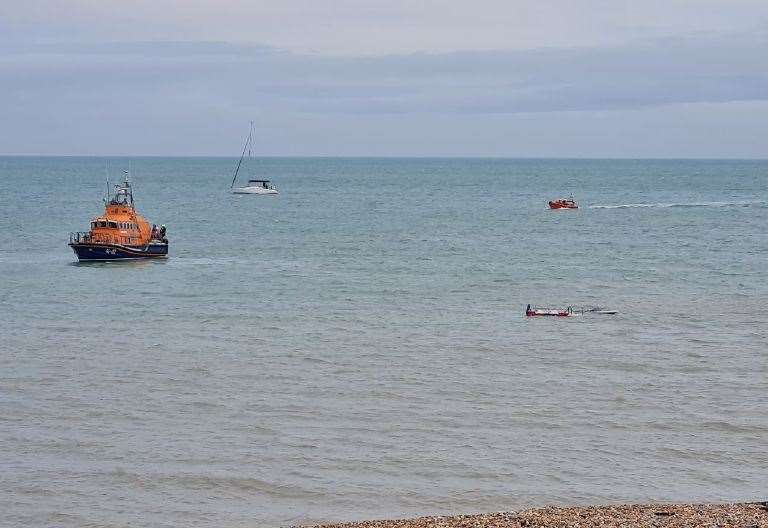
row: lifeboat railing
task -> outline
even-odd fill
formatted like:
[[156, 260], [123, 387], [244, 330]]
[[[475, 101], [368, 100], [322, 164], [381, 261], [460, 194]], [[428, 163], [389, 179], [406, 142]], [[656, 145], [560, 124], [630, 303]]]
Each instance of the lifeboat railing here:
[[69, 243], [86, 243], [92, 241], [91, 234], [90, 232], [70, 232], [69, 237]]
[[134, 237], [117, 236], [101, 233], [95, 234], [91, 232], [71, 232], [69, 236], [70, 244], [90, 243], [103, 244], [137, 245], [138, 239]]

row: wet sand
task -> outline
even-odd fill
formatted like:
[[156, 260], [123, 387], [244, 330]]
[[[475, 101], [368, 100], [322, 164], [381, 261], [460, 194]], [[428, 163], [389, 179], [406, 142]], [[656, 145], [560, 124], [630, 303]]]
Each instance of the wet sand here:
[[768, 528], [768, 502], [754, 503], [714, 504], [661, 504], [573, 507], [549, 507], [523, 510], [516, 512], [502, 512], [471, 515], [424, 517], [410, 519], [380, 520], [320, 525], [324, 528], [531, 528], [537, 527], [558, 528], [572, 527], [576, 528], [605, 527], [627, 528], [642, 527], [665, 528], [691, 527], [724, 528]]

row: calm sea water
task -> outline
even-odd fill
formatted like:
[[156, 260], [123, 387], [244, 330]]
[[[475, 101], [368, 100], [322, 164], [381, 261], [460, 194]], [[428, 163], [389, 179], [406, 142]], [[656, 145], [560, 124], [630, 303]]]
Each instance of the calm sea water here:
[[[90, 218], [102, 210], [105, 163], [116, 181], [129, 159], [0, 158], [0, 524], [7, 526], [275, 526], [320, 521], [513, 509], [529, 505], [650, 501], [717, 501], [766, 499], [768, 471], [768, 161], [640, 161], [377, 159], [266, 159], [252, 165], [246, 175], [273, 178], [282, 193], [275, 198], [228, 194], [233, 159], [131, 159], [138, 208], [151, 222], [167, 224], [172, 251], [168, 261], [77, 265], [67, 244], [68, 231], [85, 230]], [[620, 315], [526, 321], [522, 310], [528, 304], [598, 304], [620, 310]], [[549, 212], [546, 200], [572, 192], [583, 205], [579, 211]]]

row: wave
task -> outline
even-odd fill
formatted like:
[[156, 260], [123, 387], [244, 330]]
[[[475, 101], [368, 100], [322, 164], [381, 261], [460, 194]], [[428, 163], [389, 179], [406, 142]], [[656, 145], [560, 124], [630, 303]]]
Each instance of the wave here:
[[123, 482], [127, 482], [144, 489], [154, 489], [170, 486], [231, 496], [240, 496], [244, 494], [263, 495], [281, 499], [312, 500], [324, 497], [324, 492], [292, 483], [262, 479], [258, 477], [219, 471], [196, 473], [185, 472], [171, 473], [132, 472], [119, 467], [112, 471], [107, 473], [108, 477]]
[[634, 208], [658, 208], [681, 207], [745, 207], [755, 205], [764, 205], [768, 203], [764, 200], [757, 200], [755, 201], [732, 201], [728, 202], [722, 201], [695, 202], [681, 203], [637, 203], [627, 204], [605, 205], [590, 205], [589, 208], [594, 209], [611, 209]]

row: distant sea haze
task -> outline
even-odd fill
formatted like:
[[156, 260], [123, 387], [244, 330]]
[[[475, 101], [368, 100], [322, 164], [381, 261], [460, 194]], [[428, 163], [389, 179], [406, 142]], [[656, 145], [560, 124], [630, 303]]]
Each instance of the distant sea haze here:
[[[250, 161], [241, 171], [243, 178], [271, 179], [281, 192], [275, 197], [237, 196], [228, 192], [235, 161], [222, 158], [131, 158], [137, 208], [151, 223], [167, 225], [171, 256], [167, 261], [78, 265], [67, 244], [69, 231], [82, 231], [102, 209], [106, 163], [114, 183], [130, 162], [125, 158], [0, 158], [0, 344], [0, 511], [7, 526], [143, 525], [283, 526], [296, 523], [515, 509], [531, 505], [661, 501], [698, 502], [765, 500], [767, 475], [768, 285], [768, 161], [719, 161], [267, 158]], [[545, 306], [598, 305], [618, 310], [618, 315], [525, 319], [527, 303]], [[549, 211], [547, 201], [572, 194], [581, 206], [577, 211]]]

